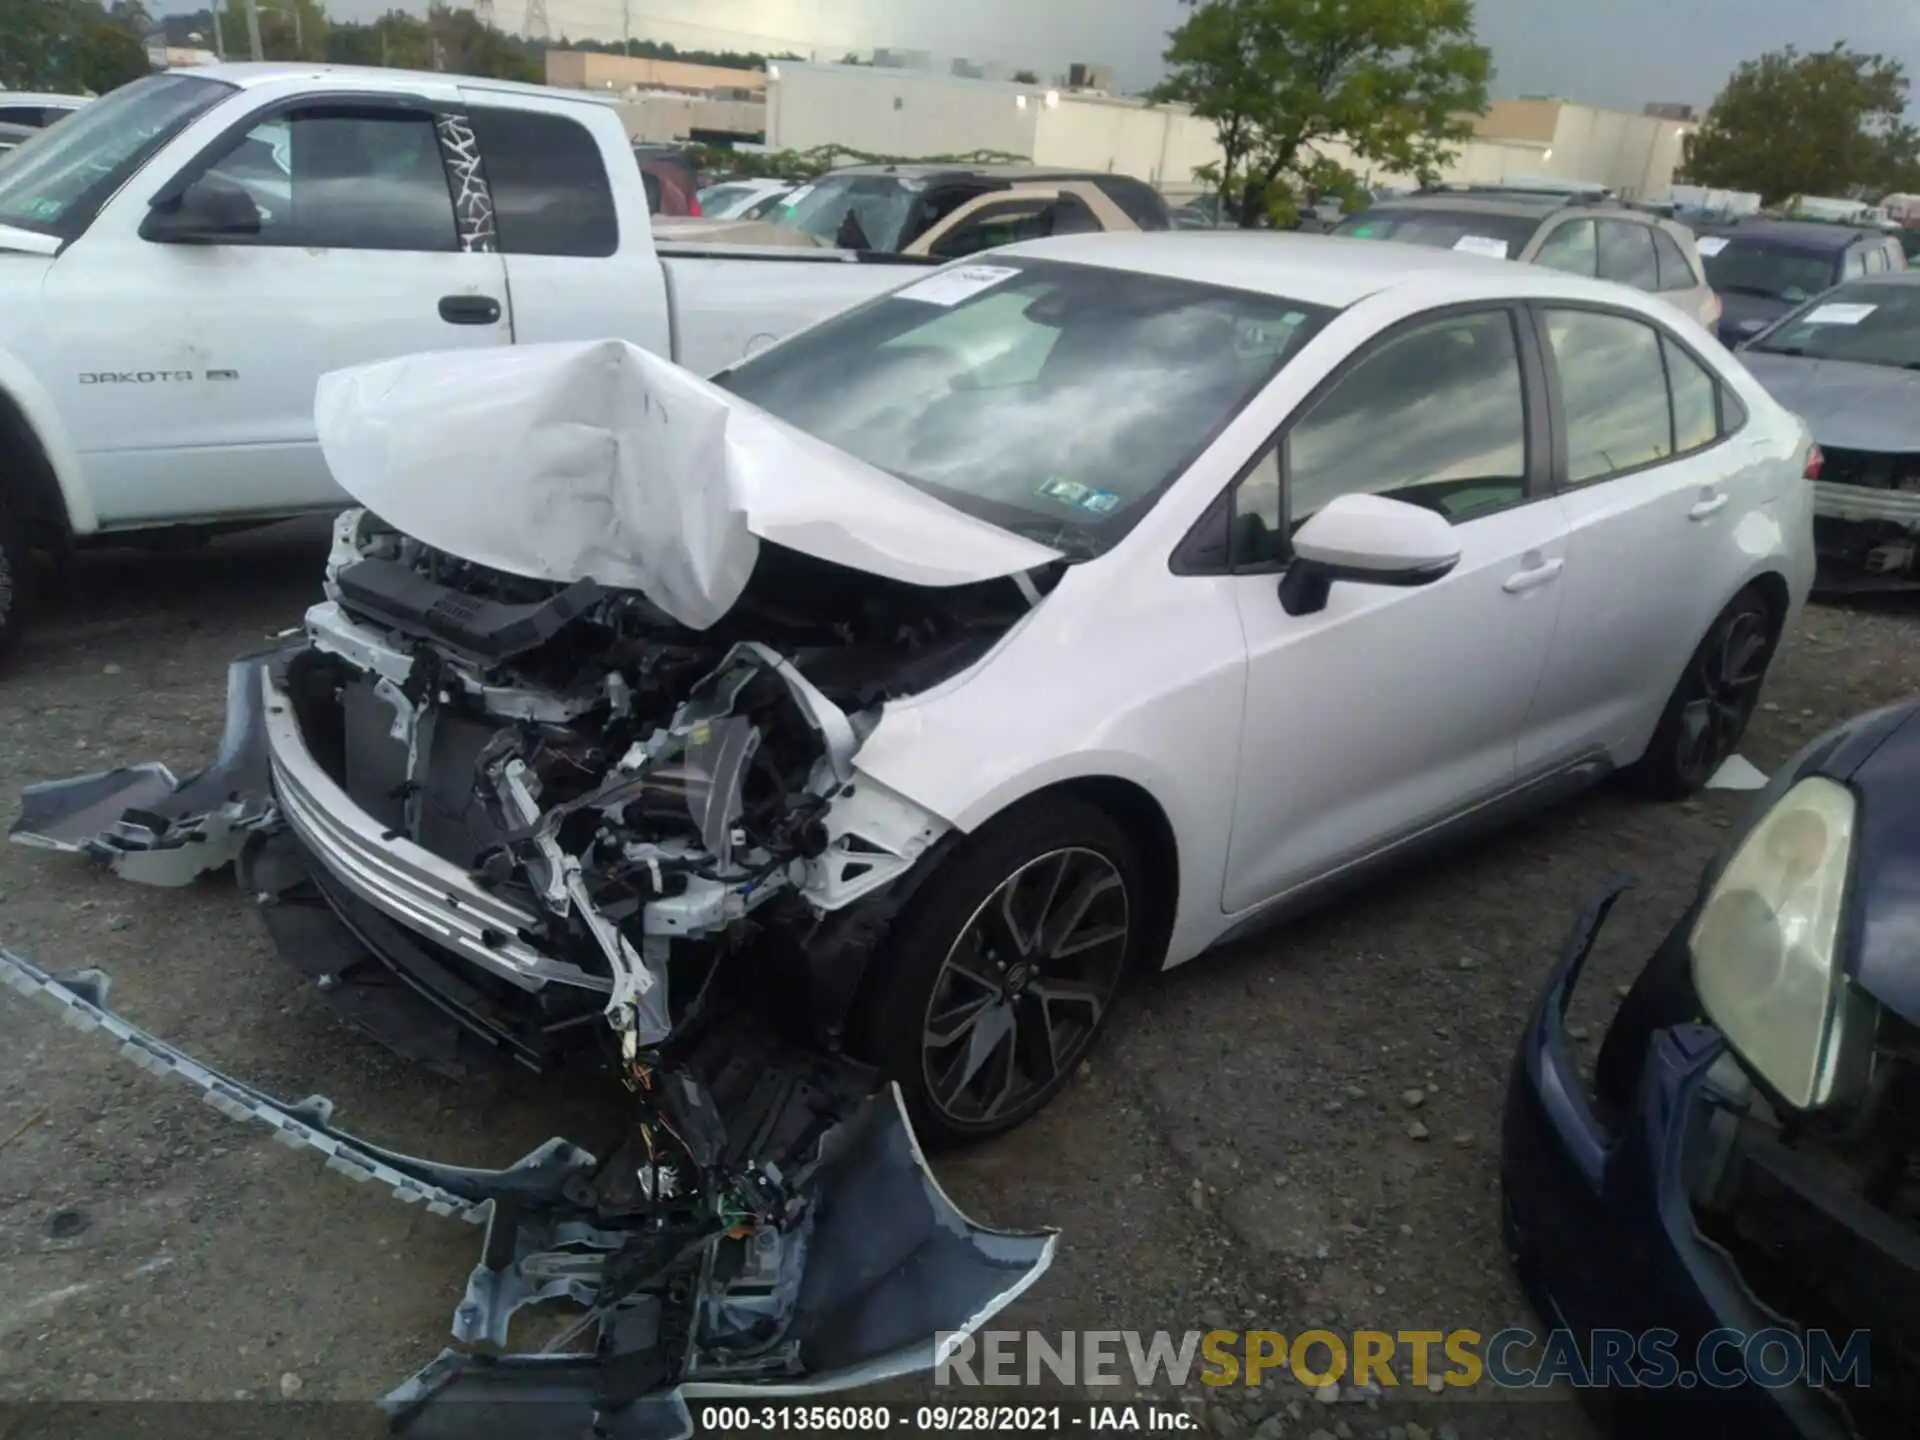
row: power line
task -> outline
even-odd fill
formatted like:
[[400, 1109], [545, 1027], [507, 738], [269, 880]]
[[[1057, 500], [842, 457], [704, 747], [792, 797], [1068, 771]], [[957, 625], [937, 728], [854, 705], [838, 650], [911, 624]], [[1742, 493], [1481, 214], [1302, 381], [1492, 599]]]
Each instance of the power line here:
[[526, 0], [526, 5], [523, 32], [524, 38], [531, 40], [546, 40], [551, 39], [546, 0]]

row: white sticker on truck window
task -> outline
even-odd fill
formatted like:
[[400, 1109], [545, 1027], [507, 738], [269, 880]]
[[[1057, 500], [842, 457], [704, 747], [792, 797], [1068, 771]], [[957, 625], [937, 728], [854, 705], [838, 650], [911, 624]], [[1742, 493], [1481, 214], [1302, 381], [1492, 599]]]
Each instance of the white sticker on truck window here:
[[984, 265], [970, 265], [947, 270], [895, 292], [894, 298], [911, 300], [947, 307], [955, 305], [1020, 273], [1015, 267]]
[[1706, 258], [1718, 255], [1728, 244], [1728, 237], [1710, 236], [1698, 238], [1696, 242], [1698, 253]]
[[1470, 234], [1461, 236], [1451, 248], [1456, 251], [1503, 259], [1508, 257], [1509, 247], [1507, 242], [1497, 238]]
[[1817, 307], [1802, 317], [1802, 323], [1821, 325], [1857, 325], [1879, 307], [1873, 304], [1847, 303], [1829, 303]]

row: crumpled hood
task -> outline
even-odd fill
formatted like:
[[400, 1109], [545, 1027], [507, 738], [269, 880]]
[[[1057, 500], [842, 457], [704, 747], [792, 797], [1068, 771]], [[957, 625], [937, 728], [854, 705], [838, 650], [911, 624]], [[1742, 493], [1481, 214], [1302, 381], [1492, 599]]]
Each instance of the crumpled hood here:
[[1806, 419], [1818, 444], [1845, 449], [1887, 452], [1920, 451], [1920, 372], [1857, 362], [1798, 357], [1754, 351], [1740, 351], [1738, 358], [1781, 405]]
[[508, 573], [564, 584], [584, 579], [639, 592], [684, 625], [704, 630], [732, 608], [747, 583], [763, 541], [901, 582], [940, 588], [1007, 576], [1058, 560], [1058, 552], [966, 515], [895, 477], [790, 426], [664, 359], [620, 340], [425, 354], [334, 372], [320, 379], [315, 409], [318, 439], [336, 483], [383, 520], [432, 547]]

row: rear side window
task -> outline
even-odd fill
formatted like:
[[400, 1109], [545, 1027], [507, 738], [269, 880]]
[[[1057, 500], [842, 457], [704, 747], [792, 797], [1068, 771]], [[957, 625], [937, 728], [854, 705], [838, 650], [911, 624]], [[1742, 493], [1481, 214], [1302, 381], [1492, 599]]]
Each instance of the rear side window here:
[[1558, 378], [1567, 435], [1567, 481], [1575, 485], [1598, 481], [1669, 457], [1673, 450], [1673, 422], [1659, 335], [1650, 325], [1624, 316], [1591, 311], [1547, 310], [1545, 316], [1548, 339]]
[[1165, 230], [1171, 227], [1168, 208], [1158, 193], [1142, 182], [1127, 177], [1107, 176], [1096, 179], [1094, 183], [1142, 230]]
[[1712, 444], [1719, 436], [1718, 383], [1704, 367], [1671, 339], [1661, 336], [1661, 344], [1665, 358], [1673, 412], [1674, 454], [1684, 455]]
[[1689, 263], [1680, 245], [1664, 231], [1654, 228], [1651, 232], [1657, 256], [1659, 289], [1665, 292], [1693, 289], [1702, 283]]
[[[618, 249], [619, 233], [611, 186], [597, 143], [585, 126], [563, 116], [502, 109], [476, 109], [470, 112], [494, 205], [495, 223], [501, 250], [509, 254], [606, 258]], [[647, 187], [651, 211], [658, 181]]]
[[1869, 275], [1886, 273], [1888, 266], [1887, 258], [1883, 250], [1877, 246], [1864, 252], [1865, 273]]
[[1534, 257], [1534, 263], [1570, 274], [1591, 278], [1597, 275], [1597, 247], [1594, 222], [1582, 219], [1562, 223], [1553, 230]]
[[1633, 286], [1638, 289], [1651, 292], [1659, 288], [1658, 264], [1650, 227], [1618, 220], [1598, 221], [1598, 240], [1599, 278]]
[[40, 129], [57, 118], [61, 112], [45, 110], [41, 106], [0, 105], [0, 123], [21, 125]]

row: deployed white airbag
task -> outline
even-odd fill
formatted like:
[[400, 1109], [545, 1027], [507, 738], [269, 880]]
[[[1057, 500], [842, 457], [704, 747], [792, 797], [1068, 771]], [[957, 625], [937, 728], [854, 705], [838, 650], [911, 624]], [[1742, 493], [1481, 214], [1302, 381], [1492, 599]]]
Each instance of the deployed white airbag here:
[[684, 625], [706, 629], [733, 606], [747, 582], [762, 540], [890, 579], [939, 588], [1011, 575], [1055, 560], [1057, 552], [964, 514], [920, 490], [777, 419], [665, 360], [619, 340], [423, 354], [330, 373], [320, 379], [315, 409], [319, 442], [337, 484], [384, 521], [435, 548], [508, 573], [563, 583], [589, 578], [607, 586], [637, 590]]

